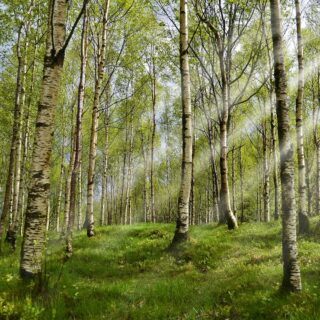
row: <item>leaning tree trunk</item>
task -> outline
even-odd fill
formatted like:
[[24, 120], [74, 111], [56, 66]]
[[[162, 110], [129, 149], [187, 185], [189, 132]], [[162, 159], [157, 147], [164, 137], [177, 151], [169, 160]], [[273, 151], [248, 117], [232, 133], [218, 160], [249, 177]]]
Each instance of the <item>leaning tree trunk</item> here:
[[280, 155], [280, 171], [282, 191], [282, 242], [283, 264], [283, 278], [282, 287], [290, 291], [297, 291], [301, 290], [301, 283], [300, 270], [298, 262], [296, 227], [295, 196], [294, 185], [294, 149], [291, 141], [290, 132], [290, 127], [289, 108], [287, 104], [287, 82], [285, 70], [282, 42], [281, 14], [280, 7], [280, 0], [270, 0], [272, 37], [274, 61], [274, 70], [276, 101], [278, 124], [278, 128]]
[[102, 30], [101, 47], [99, 50], [98, 57], [98, 65], [97, 78], [95, 83], [95, 87], [93, 107], [92, 113], [91, 134], [90, 140], [89, 159], [88, 171], [87, 192], [87, 209], [86, 213], [87, 231], [87, 236], [90, 237], [94, 236], [94, 222], [93, 201], [94, 187], [95, 167], [97, 148], [98, 121], [99, 119], [99, 110], [101, 90], [101, 85], [103, 78], [104, 72], [105, 56], [107, 36], [107, 23], [109, 8], [110, 0], [106, 0], [105, 3], [104, 14], [102, 26], [103, 32]]
[[20, 273], [23, 278], [29, 278], [41, 273], [42, 260], [46, 237], [46, 225], [48, 200], [50, 189], [50, 160], [52, 151], [53, 129], [55, 112], [63, 66], [65, 50], [65, 41], [68, 1], [62, 0], [56, 0], [54, 6], [50, 3], [47, 37], [42, 86], [36, 123], [36, 128], [31, 170], [31, 182], [28, 195], [28, 200], [24, 233], [21, 255]]
[[298, 51], [298, 65], [299, 69], [298, 84], [298, 90], [296, 100], [296, 120], [297, 142], [298, 166], [299, 199], [299, 209], [298, 213], [299, 221], [299, 233], [308, 233], [310, 228], [309, 224], [309, 220], [307, 208], [307, 197], [306, 174], [305, 158], [304, 149], [304, 144], [303, 121], [303, 106], [304, 84], [304, 74], [303, 51], [303, 47], [301, 29], [301, 17], [300, 2], [299, 0], [295, 0], [296, 18], [297, 35]]
[[192, 135], [193, 131], [192, 124], [191, 94], [190, 81], [189, 63], [188, 46], [189, 46], [188, 39], [188, 9], [186, 0], [180, 0], [180, 63], [181, 85], [182, 117], [182, 138], [183, 142], [182, 155], [181, 181], [178, 205], [178, 216], [177, 218], [175, 234], [171, 245], [174, 246], [180, 242], [184, 242], [188, 239], [189, 223], [189, 205], [192, 174]]

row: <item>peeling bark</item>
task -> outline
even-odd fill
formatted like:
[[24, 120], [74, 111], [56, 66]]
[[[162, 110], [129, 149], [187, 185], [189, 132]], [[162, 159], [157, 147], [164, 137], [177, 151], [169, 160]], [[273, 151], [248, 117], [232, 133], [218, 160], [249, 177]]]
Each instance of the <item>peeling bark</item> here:
[[63, 0], [56, 0], [53, 7], [51, 0], [49, 6], [50, 6], [48, 24], [48, 28], [41, 94], [38, 109], [31, 170], [31, 182], [28, 197], [23, 243], [22, 244], [20, 271], [22, 278], [29, 278], [41, 273], [43, 252], [45, 247], [46, 235], [46, 227], [48, 200], [50, 188], [50, 160], [52, 151], [53, 129], [55, 112], [63, 66], [65, 50], [64, 46], [65, 42], [67, 14], [68, 1]]

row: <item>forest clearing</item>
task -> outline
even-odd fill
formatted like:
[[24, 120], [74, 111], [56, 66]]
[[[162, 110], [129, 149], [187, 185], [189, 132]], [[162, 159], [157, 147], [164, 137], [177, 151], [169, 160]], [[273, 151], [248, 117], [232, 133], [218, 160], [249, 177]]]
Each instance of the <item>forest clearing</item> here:
[[48, 248], [46, 258], [45, 284], [42, 294], [37, 293], [34, 287], [25, 287], [15, 271], [19, 264], [18, 254], [11, 255], [0, 261], [0, 265], [3, 275], [0, 280], [1, 291], [0, 298], [0, 319], [165, 319], [295, 319], [318, 319], [320, 314], [319, 281], [319, 261], [320, 235], [299, 239], [299, 252], [303, 282], [303, 292], [289, 295], [279, 290], [282, 272], [280, 223], [273, 222], [269, 224], [245, 223], [236, 232], [231, 233], [222, 226], [207, 225], [191, 227], [192, 237], [187, 249], [174, 257], [165, 250], [170, 243], [174, 226], [161, 224], [97, 227], [97, 236], [91, 239], [87, 239], [85, 232], [76, 233], [74, 241], [74, 258], [64, 261], [63, 241], [49, 235]]
[[320, 319], [319, 293], [320, 187], [320, 0], [72, 0], [0, 0], [0, 271], [0, 319]]

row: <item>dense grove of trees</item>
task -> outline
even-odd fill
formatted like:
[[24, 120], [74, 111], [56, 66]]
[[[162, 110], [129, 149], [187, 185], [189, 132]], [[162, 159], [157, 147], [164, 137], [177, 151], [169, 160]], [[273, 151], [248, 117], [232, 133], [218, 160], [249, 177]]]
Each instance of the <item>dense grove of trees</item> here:
[[181, 242], [188, 241], [190, 225], [217, 222], [231, 229], [241, 228], [242, 223], [282, 220], [283, 274], [283, 287], [296, 292], [302, 289], [298, 258], [297, 233], [306, 234], [310, 231], [309, 217], [320, 212], [320, 149], [319, 126], [320, 95], [319, 38], [319, 3], [315, 0], [280, 1], [218, 0], [169, 1], [159, 0], [87, 0], [13, 1], [1, 0], [0, 5], [1, 28], [0, 39], [0, 136], [0, 194], [1, 212], [0, 227], [1, 245], [11, 245], [15, 250], [17, 237], [22, 237], [20, 273], [22, 278], [31, 278], [42, 272], [47, 230], [58, 232], [66, 239], [66, 256], [72, 258], [72, 231], [86, 228], [88, 237], [94, 237], [96, 225], [177, 222], [170, 249], [177, 250]]

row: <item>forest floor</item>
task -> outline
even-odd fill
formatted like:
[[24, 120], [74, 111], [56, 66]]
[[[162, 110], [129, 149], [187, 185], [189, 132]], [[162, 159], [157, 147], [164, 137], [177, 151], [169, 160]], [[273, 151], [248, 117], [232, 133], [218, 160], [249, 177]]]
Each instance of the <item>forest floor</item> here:
[[269, 224], [242, 224], [238, 230], [230, 232], [223, 226], [204, 225], [192, 227], [190, 243], [180, 254], [174, 257], [165, 251], [173, 234], [174, 226], [161, 224], [101, 227], [94, 238], [88, 239], [85, 232], [76, 233], [74, 239], [74, 256], [64, 263], [63, 242], [54, 236], [49, 239], [46, 262], [46, 278], [42, 294], [35, 292], [33, 284], [23, 284], [18, 275], [19, 252], [11, 253], [7, 247], [0, 260], [0, 319], [127, 319], [253, 319], [320, 319], [320, 236], [310, 236], [299, 239], [299, 252], [304, 290], [298, 294], [286, 294], [279, 291], [282, 275], [280, 222], [273, 222]]

